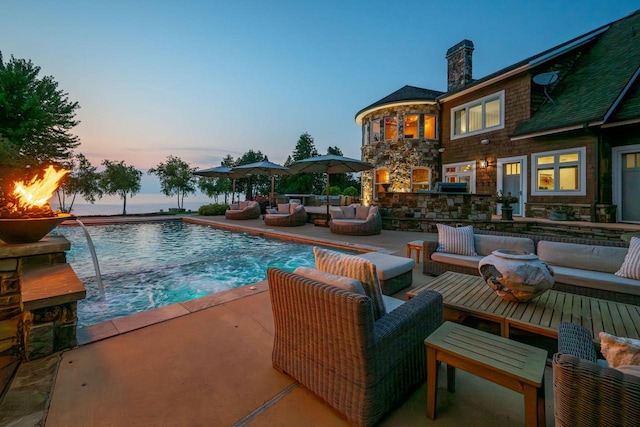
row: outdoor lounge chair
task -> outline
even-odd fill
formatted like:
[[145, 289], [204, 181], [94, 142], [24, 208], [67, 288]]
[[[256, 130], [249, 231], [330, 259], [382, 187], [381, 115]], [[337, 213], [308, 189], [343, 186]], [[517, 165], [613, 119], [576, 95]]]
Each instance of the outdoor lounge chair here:
[[272, 360], [274, 368], [291, 376], [358, 426], [369, 426], [374, 424], [426, 380], [426, 357], [424, 339], [442, 324], [443, 318], [443, 303], [441, 295], [435, 292], [424, 292], [374, 321], [373, 301], [367, 296], [271, 267], [267, 271], [275, 327]]
[[553, 376], [555, 419], [556, 426], [628, 426], [637, 425], [640, 420], [640, 377], [623, 373], [618, 369], [602, 366], [596, 362], [596, 353], [590, 332], [584, 327], [571, 323], [560, 323], [558, 331], [558, 351], [553, 358]]
[[339, 211], [335, 209], [330, 212], [331, 217], [330, 226], [331, 232], [336, 234], [351, 235], [375, 235], [380, 234], [382, 227], [382, 220], [377, 206], [341, 206]]
[[296, 203], [288, 203], [286, 204], [279, 204], [278, 207], [277, 212], [269, 213], [269, 212], [264, 216], [265, 225], [274, 226], [300, 226], [306, 224], [307, 220], [307, 214], [303, 206]]
[[255, 201], [241, 201], [236, 204], [232, 204], [229, 209], [225, 213], [225, 218], [232, 220], [241, 220], [256, 219], [260, 217], [261, 211], [260, 205]]

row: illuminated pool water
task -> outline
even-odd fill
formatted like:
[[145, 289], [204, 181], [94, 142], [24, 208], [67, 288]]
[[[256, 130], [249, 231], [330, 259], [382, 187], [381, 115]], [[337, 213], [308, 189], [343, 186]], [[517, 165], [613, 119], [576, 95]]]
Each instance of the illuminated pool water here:
[[85, 237], [81, 228], [74, 226], [58, 227], [54, 233], [65, 236], [71, 243], [71, 249], [67, 253], [67, 260], [87, 289], [87, 298], [78, 302], [79, 328], [114, 318], [152, 309], [265, 280], [267, 267], [274, 266], [290, 271], [300, 266], [314, 266], [313, 246], [246, 233], [228, 231], [201, 225], [173, 221], [151, 223], [102, 225], [88, 227], [97, 253], [105, 292], [105, 301], [101, 300], [96, 282], [95, 272]]

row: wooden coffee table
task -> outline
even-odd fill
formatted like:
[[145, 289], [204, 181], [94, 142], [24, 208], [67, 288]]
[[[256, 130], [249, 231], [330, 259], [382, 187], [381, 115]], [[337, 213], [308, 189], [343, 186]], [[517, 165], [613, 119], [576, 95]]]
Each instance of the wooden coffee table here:
[[448, 389], [451, 392], [455, 391], [455, 367], [459, 368], [524, 395], [525, 419], [525, 426], [545, 426], [544, 373], [548, 351], [451, 322], [445, 322], [425, 340], [427, 355], [427, 416], [433, 420], [436, 414], [437, 372], [437, 361], [447, 363]]
[[550, 290], [528, 302], [519, 303], [504, 301], [485, 283], [481, 277], [452, 272], [446, 272], [430, 282], [406, 293], [407, 300], [425, 289], [434, 290], [442, 294], [444, 300], [445, 318], [450, 320], [462, 316], [474, 316], [500, 325], [501, 336], [508, 338], [512, 328], [556, 339], [559, 322], [571, 322], [585, 327], [591, 332], [595, 342], [599, 343], [598, 333], [602, 331], [618, 336], [640, 339], [640, 306], [627, 304]]

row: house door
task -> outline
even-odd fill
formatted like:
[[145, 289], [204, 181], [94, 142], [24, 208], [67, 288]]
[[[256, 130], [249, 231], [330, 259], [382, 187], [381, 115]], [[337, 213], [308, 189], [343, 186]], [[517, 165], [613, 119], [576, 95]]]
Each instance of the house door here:
[[635, 146], [631, 147], [617, 147], [618, 150], [614, 149], [614, 159], [618, 160], [616, 163], [619, 167], [614, 169], [616, 175], [619, 175], [619, 188], [614, 193], [614, 203], [618, 205], [617, 212], [618, 220], [622, 222], [640, 222], [640, 199], [638, 196], [638, 188], [640, 188], [640, 146]]
[[[513, 204], [513, 215], [518, 216], [524, 216], [524, 208], [526, 200], [526, 156], [498, 159], [497, 164], [497, 191], [506, 195], [509, 193], [514, 196], [518, 197], [518, 202]], [[501, 205], [497, 205], [497, 214], [501, 214]]]

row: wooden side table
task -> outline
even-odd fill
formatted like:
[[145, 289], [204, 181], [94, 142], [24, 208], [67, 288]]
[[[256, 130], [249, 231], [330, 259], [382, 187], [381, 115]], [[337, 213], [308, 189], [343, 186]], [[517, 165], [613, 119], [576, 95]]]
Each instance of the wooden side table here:
[[525, 426], [545, 426], [544, 372], [546, 363], [547, 351], [521, 343], [451, 322], [445, 322], [425, 340], [427, 355], [427, 417], [435, 420], [436, 408], [437, 374], [437, 361], [447, 363], [447, 385], [450, 392], [455, 391], [455, 367], [459, 368], [524, 395], [525, 405]]
[[407, 243], [407, 258], [411, 258], [412, 254], [412, 250], [416, 250], [416, 263], [420, 263], [420, 256], [423, 249], [424, 242], [421, 240], [418, 240]]

